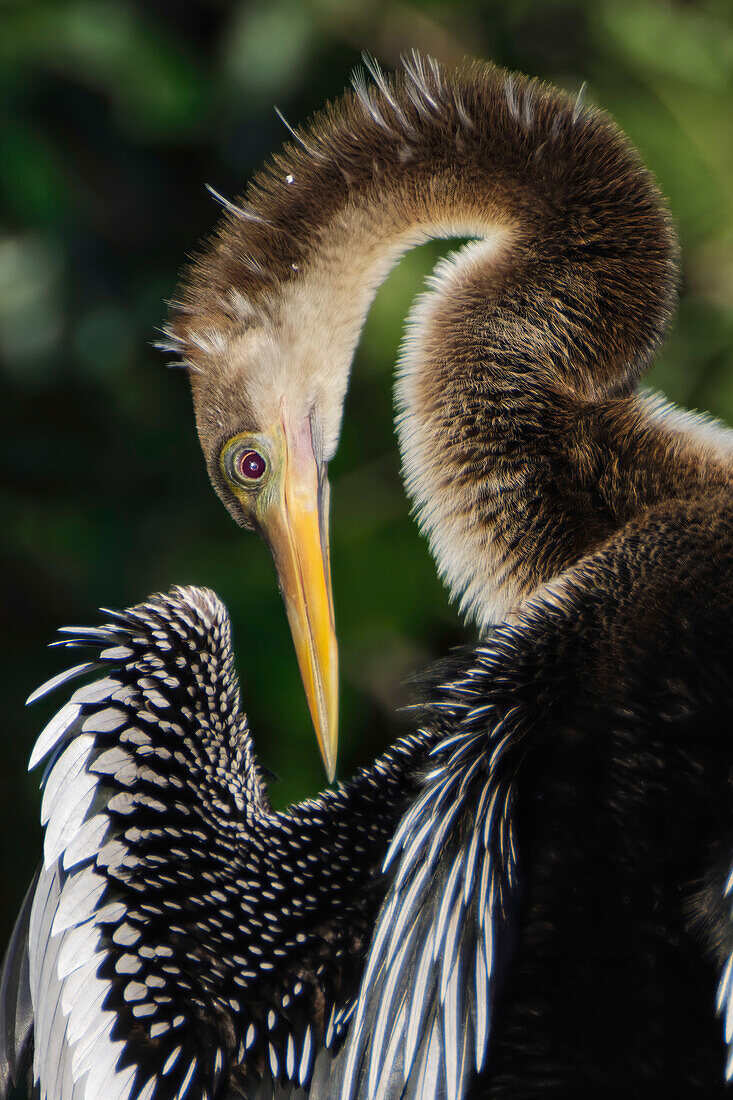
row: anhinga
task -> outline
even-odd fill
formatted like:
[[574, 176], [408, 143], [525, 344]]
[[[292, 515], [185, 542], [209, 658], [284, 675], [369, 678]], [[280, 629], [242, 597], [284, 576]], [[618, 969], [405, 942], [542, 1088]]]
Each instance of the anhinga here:
[[[226, 999], [233, 973], [253, 982], [252, 951], [279, 983], [312, 966], [310, 927], [289, 938], [279, 919], [322, 898], [293, 857], [278, 867], [275, 819], [312, 841], [307, 809], [262, 819], [243, 844], [238, 833], [259, 796], [248, 749], [222, 749], [234, 720], [231, 690], [206, 681], [221, 623], [175, 609], [175, 600], [212, 601], [185, 592], [118, 619], [123, 639], [104, 658], [125, 669], [99, 699], [82, 696], [39, 743], [38, 756], [60, 738], [47, 780], [47, 872], [36, 892], [29, 942], [38, 980], [69, 982], [68, 997], [36, 1014], [36, 1065], [47, 1097], [85, 1095], [67, 1076], [118, 1065], [107, 1096], [221, 1096], [261, 1077], [264, 1091], [293, 1080], [305, 1032], [324, 1053], [310, 1095], [341, 1097], [716, 1095], [726, 1076], [714, 1000], [733, 1041], [733, 806], [729, 775], [733, 433], [637, 388], [675, 303], [677, 245], [665, 204], [634, 150], [604, 116], [534, 82], [477, 64], [452, 71], [414, 57], [403, 76], [362, 84], [319, 117], [259, 174], [242, 203], [226, 203], [224, 222], [186, 276], [168, 338], [190, 370], [199, 434], [213, 484], [238, 522], [262, 530], [274, 555], [324, 760], [332, 774], [336, 749], [336, 656], [328, 556], [328, 461], [336, 449], [352, 351], [374, 290], [401, 252], [430, 235], [478, 238], [442, 266], [414, 313], [398, 379], [399, 431], [408, 488], [444, 579], [482, 630], [499, 623], [478, 651], [455, 659], [428, 693], [419, 732], [348, 789], [315, 802], [316, 833], [325, 810], [384, 784], [384, 816], [374, 822], [373, 849], [349, 831], [349, 857], [329, 834], [307, 855], [330, 902], [315, 938], [323, 950], [306, 1019], [259, 985], [240, 997], [241, 1018]], [[182, 653], [170, 671], [167, 628], [148, 624], [137, 655], [129, 641], [142, 617], [169, 614], [190, 625], [192, 674]], [[178, 1005], [190, 1039], [175, 1056], [155, 1024]], [[86, 820], [102, 785], [89, 761], [103, 753], [103, 818], [115, 821], [103, 844]], [[125, 916], [132, 900], [158, 931], [153, 945]], [[383, 898], [368, 952], [354, 912], [363, 908], [367, 928]], [[82, 959], [97, 985], [77, 1010]], [[262, 1018], [276, 1039], [248, 1055], [247, 1034], [262, 1037]], [[173, 810], [192, 822], [184, 836], [165, 831]], [[66, 889], [78, 854], [88, 886]], [[251, 931], [261, 883], [269, 914]], [[106, 919], [125, 927], [120, 944], [101, 927]], [[78, 638], [108, 645], [113, 628]], [[373, 901], [350, 889], [354, 872]], [[261, 1020], [241, 1037], [248, 1012]], [[248, 874], [230, 878], [238, 859]]]

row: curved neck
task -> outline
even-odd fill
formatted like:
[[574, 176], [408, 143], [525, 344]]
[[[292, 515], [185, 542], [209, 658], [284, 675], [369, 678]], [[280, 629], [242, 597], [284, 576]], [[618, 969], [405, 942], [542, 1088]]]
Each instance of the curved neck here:
[[205, 453], [234, 423], [288, 400], [318, 410], [324, 460], [335, 451], [351, 359], [370, 301], [402, 252], [428, 237], [469, 236], [481, 238], [441, 267], [412, 315], [398, 379], [399, 427], [407, 483], [442, 574], [467, 613], [483, 625], [596, 544], [618, 521], [620, 502], [594, 500], [599, 454], [583, 435], [590, 408], [629, 398], [632, 382], [645, 369], [668, 318], [676, 288], [676, 242], [664, 204], [635, 152], [609, 120], [549, 88], [491, 67], [474, 65], [452, 72], [415, 58], [401, 77], [360, 86], [317, 118], [256, 178], [242, 204], [230, 204], [218, 234], [188, 273], [171, 327], [172, 343], [190, 366], [198, 427]]

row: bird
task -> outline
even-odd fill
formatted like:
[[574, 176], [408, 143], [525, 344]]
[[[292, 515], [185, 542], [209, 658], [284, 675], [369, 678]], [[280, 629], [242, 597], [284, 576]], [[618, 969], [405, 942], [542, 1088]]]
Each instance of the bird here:
[[[398, 428], [407, 488], [443, 579], [482, 638], [429, 688], [415, 737], [431, 743], [409, 779], [412, 792], [381, 837], [373, 934], [361, 957], [331, 1061], [304, 1083], [311, 1095], [350, 1097], [722, 1094], [733, 1069], [733, 944], [729, 759], [732, 518], [730, 430], [641, 389], [639, 383], [672, 317], [678, 284], [678, 245], [667, 206], [635, 150], [606, 116], [547, 86], [478, 62], [452, 70], [414, 54], [394, 78], [378, 70], [302, 129], [236, 201], [224, 200], [223, 222], [184, 276], [164, 340], [189, 371], [200, 443], [214, 487], [240, 526], [259, 529], [272, 549], [326, 771], [336, 767], [337, 656], [328, 549], [328, 463], [336, 449], [353, 348], [375, 288], [403, 250], [433, 235], [476, 238], [437, 269], [431, 287], [414, 308], [398, 374]], [[243, 1073], [229, 1044], [220, 1077], [176, 1085], [181, 1096], [214, 1094], [228, 1075]], [[150, 1095], [176, 1095], [158, 1062]], [[36, 1048], [48, 1049], [53, 1025], [36, 1017]], [[310, 1022], [325, 1048], [327, 1028], [318, 1012]], [[280, 1085], [293, 1079], [275, 1046]]]
[[[414, 53], [393, 78], [369, 62], [371, 81], [357, 76], [353, 90], [301, 128], [235, 201], [224, 200], [223, 220], [185, 273], [168, 323], [167, 345], [188, 368], [199, 438], [213, 486], [238, 524], [260, 529], [273, 553], [328, 773], [336, 757], [335, 643], [328, 549], [328, 463], [336, 450], [354, 346], [376, 288], [403, 251], [430, 237], [469, 236], [471, 242], [441, 263], [413, 308], [396, 374], [397, 428], [408, 495], [449, 592], [482, 635], [493, 623], [493, 685], [478, 692], [477, 707], [525, 753], [512, 790], [544, 759], [543, 815], [520, 828], [539, 864], [526, 863], [524, 922], [498, 1012], [508, 1013], [489, 1053], [490, 1094], [529, 1095], [531, 1074], [542, 1091], [601, 1093], [614, 1074], [601, 1050], [635, 1050], [635, 1061], [622, 1059], [613, 1095], [639, 1081], [721, 1088], [713, 1010], [715, 977], [688, 942], [696, 936], [719, 961], [721, 1012], [730, 1000], [728, 917], [730, 800], [722, 741], [731, 714], [728, 699], [731, 520], [732, 434], [726, 427], [676, 407], [639, 386], [673, 316], [679, 285], [679, 246], [668, 206], [633, 146], [604, 114], [536, 81], [478, 62], [452, 69]], [[455, 873], [472, 899], [478, 855], [467, 840], [445, 878], [423, 851], [431, 829], [418, 811], [395, 835], [404, 860], [380, 920], [350, 1034], [348, 1093], [365, 1067], [373, 1090], [386, 1063], [408, 1080], [415, 1075], [418, 1017], [390, 979], [409, 972], [420, 990], [439, 960], [424, 954], [439, 887]], [[443, 1077], [448, 1096], [458, 1095], [471, 1074], [464, 1070], [443, 976]], [[566, 868], [585, 910], [575, 923], [547, 897], [527, 916], [554, 863]], [[557, 759], [580, 774], [559, 779], [579, 833], [545, 851], [543, 829], [565, 831], [550, 791]], [[610, 941], [635, 992], [624, 997], [612, 968], [589, 965], [605, 949], [596, 928], [616, 922]], [[490, 751], [469, 761], [479, 775], [465, 835], [476, 837]], [[466, 1057], [484, 1068], [484, 1032], [469, 1039]], [[452, 897], [438, 913], [470, 925]], [[514, 685], [511, 703], [492, 698], [502, 682]], [[526, 747], [549, 736], [555, 755]], [[614, 856], [619, 835], [630, 850]], [[601, 990], [618, 1019], [608, 1019]], [[517, 1033], [513, 1059], [504, 1045]]]

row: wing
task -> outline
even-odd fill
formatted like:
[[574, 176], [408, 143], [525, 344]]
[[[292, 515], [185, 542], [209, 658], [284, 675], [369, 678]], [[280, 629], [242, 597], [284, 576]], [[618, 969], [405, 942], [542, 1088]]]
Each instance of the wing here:
[[319, 1053], [336, 1049], [353, 1008], [367, 945], [387, 883], [378, 872], [389, 840], [417, 782], [415, 775], [432, 743], [427, 737], [407, 738], [356, 779], [285, 813], [272, 812], [254, 755], [233, 670], [226, 613], [214, 595], [203, 590], [180, 589], [119, 615], [103, 629], [73, 630], [66, 644], [96, 647], [96, 659], [71, 671], [70, 676], [101, 670], [102, 676], [80, 688], [41, 733], [30, 764], [48, 761], [43, 782], [44, 862], [34, 894], [28, 937], [29, 974], [35, 1017], [34, 1069], [44, 1098], [59, 1100], [104, 1094], [106, 1100], [246, 1096], [309, 1085]]
[[694, 898], [689, 913], [690, 923], [717, 963], [718, 981], [715, 1009], [721, 1020], [725, 1053], [724, 1079], [729, 1085], [733, 1078], [733, 866], [730, 855], [733, 839], [733, 834], [728, 833], [715, 848], [714, 857], [702, 879], [700, 890]]
[[6, 951], [0, 975], [0, 1099], [9, 1096], [11, 1088], [24, 1082], [29, 1072], [29, 1059], [32, 1048], [33, 1018], [29, 979], [28, 937], [31, 909], [39, 875], [37, 871], [27, 892]]
[[[716, 1006], [717, 1014], [722, 1017], [724, 1028], [724, 1038], [727, 1054], [725, 1070], [725, 1079], [727, 1083], [733, 1080], [733, 950], [729, 949], [721, 969], [717, 993]], [[728, 905], [728, 919], [726, 923], [730, 926], [731, 916], [731, 900], [730, 896], [733, 889], [733, 871], [731, 871], [723, 892], [723, 896]]]
[[509, 933], [518, 884], [513, 820], [514, 776], [523, 733], [514, 711], [500, 722], [495, 705], [468, 707], [454, 703], [442, 711], [440, 724], [454, 731], [433, 748], [424, 788], [403, 819], [391, 843], [385, 865], [392, 882], [378, 922], [348, 1040], [340, 1060], [337, 1094], [344, 1100], [356, 1096], [380, 1100], [443, 1096], [453, 1100], [463, 1095], [469, 1077], [483, 1066], [491, 1032], [492, 1012], [509, 956]]
[[[433, 768], [394, 836], [387, 859], [390, 888], [376, 928], [354, 1017], [339, 1063], [336, 1094], [341, 1099], [461, 1098], [483, 1066], [479, 1088], [525, 1095], [538, 1089], [564, 1095], [593, 1080], [574, 1058], [586, 1058], [610, 1080], [639, 1082], [650, 1067], [673, 1080], [678, 1067], [664, 1041], [675, 1035], [687, 1081], [716, 1080], [713, 1005], [705, 1008], [709, 978], [697, 944], [687, 942], [693, 879], [700, 877], [713, 842], [728, 854], [714, 888], [696, 902], [720, 963], [718, 1002], [729, 1050], [733, 1047], [733, 937], [731, 919], [730, 824], [729, 737], [732, 586], [717, 564], [731, 558], [731, 502], [723, 495], [710, 501], [677, 502], [651, 510], [571, 570], [539, 589], [512, 621], [505, 622], [433, 711], [446, 736], [432, 749]], [[614, 1062], [598, 1063], [599, 1051], [630, 1050]], [[577, 920], [579, 901], [604, 919]], [[519, 866], [526, 876], [516, 917]], [[516, 942], [517, 951], [505, 986], [502, 979]], [[521, 851], [515, 852], [515, 830], [521, 827]]]

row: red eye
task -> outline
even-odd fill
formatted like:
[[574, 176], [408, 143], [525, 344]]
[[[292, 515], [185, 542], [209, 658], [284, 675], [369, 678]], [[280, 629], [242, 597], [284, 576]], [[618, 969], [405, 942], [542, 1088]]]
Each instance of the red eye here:
[[261, 478], [267, 469], [266, 462], [262, 455], [253, 450], [246, 450], [236, 460], [236, 466], [237, 470], [242, 477], [251, 480], [257, 480]]

